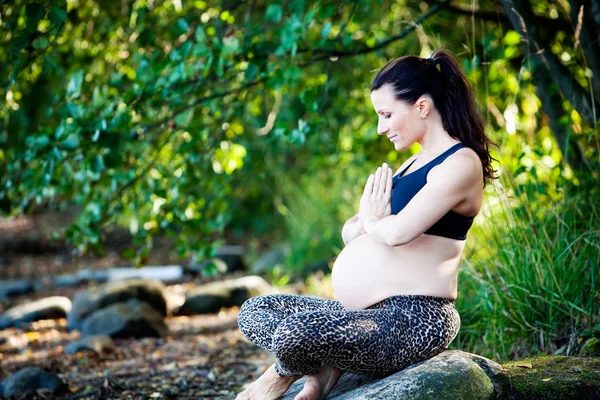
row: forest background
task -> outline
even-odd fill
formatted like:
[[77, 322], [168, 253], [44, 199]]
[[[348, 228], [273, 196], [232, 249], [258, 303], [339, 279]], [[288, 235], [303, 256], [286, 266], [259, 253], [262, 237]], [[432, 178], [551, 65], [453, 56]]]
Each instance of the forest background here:
[[284, 285], [294, 279], [306, 279], [315, 294], [330, 295], [330, 276], [314, 279], [310, 267], [324, 260], [330, 265], [343, 247], [340, 228], [355, 212], [367, 177], [384, 161], [395, 168], [419, 148], [418, 144], [400, 154], [376, 133], [377, 118], [369, 99], [369, 85], [377, 70], [393, 58], [410, 53], [427, 58], [442, 43], [456, 56], [476, 91], [489, 136], [499, 145], [491, 149], [499, 179], [486, 187], [484, 205], [469, 234], [460, 270], [457, 305], [462, 321], [461, 331], [451, 346], [500, 360], [541, 353], [569, 355], [592, 329], [600, 329], [598, 178], [600, 147], [598, 132], [600, 73], [600, 6], [594, 0], [526, 1], [399, 0], [395, 1], [314, 1], [52, 0], [42, 2], [0, 0], [0, 213], [5, 218], [54, 211], [75, 214], [67, 229], [51, 237], [72, 247], [72, 254], [102, 253], [107, 232], [119, 226], [134, 238], [121, 257], [142, 266], [157, 236], [173, 237], [172, 252], [194, 264], [211, 257], [224, 243], [243, 243], [252, 262], [266, 245], [287, 244], [290, 252], [267, 274], [273, 284]]

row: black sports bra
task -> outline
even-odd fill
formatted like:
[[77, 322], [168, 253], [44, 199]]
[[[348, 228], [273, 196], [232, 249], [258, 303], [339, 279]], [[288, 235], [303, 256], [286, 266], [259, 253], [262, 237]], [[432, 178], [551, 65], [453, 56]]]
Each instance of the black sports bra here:
[[[427, 174], [433, 167], [440, 164], [449, 156], [461, 148], [466, 147], [463, 143], [458, 143], [453, 146], [428, 163], [405, 176], [401, 175], [413, 164], [416, 159], [412, 162], [397, 175], [393, 177], [392, 188], [392, 197], [391, 202], [392, 214], [398, 214], [420, 190], [427, 182]], [[473, 222], [474, 216], [465, 216], [451, 210], [439, 220], [424, 233], [461, 240], [465, 240], [467, 232], [470, 228]]]

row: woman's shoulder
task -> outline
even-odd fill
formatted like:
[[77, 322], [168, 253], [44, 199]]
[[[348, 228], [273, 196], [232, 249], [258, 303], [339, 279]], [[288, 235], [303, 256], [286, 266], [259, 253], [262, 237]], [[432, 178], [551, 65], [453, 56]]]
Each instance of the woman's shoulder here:
[[477, 153], [472, 149], [466, 146], [457, 150], [443, 161], [444, 162], [431, 170], [432, 174], [448, 177], [451, 175], [460, 175], [464, 179], [472, 183], [482, 181], [483, 179], [483, 168], [482, 163]]

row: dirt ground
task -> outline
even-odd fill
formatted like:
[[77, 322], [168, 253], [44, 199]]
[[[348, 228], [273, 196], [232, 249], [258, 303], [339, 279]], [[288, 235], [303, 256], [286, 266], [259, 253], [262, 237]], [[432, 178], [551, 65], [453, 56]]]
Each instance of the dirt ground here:
[[[211, 315], [167, 317], [166, 322], [170, 330], [170, 336], [163, 338], [127, 339], [115, 340], [117, 351], [99, 356], [87, 351], [71, 355], [64, 352], [65, 345], [80, 338], [79, 331], [67, 332], [65, 319], [40, 321], [30, 324], [27, 329], [10, 329], [0, 332], [0, 380], [20, 369], [31, 366], [38, 366], [50, 372], [57, 373], [69, 387], [71, 394], [50, 396], [42, 392], [30, 398], [98, 399], [234, 399], [244, 384], [252, 381], [266, 369], [274, 360], [272, 355], [247, 341], [237, 327], [238, 306]], [[37, 293], [35, 297], [65, 295], [64, 289], [58, 293]], [[20, 303], [29, 299], [15, 298], [11, 303]], [[12, 305], [4, 303], [4, 307]]]

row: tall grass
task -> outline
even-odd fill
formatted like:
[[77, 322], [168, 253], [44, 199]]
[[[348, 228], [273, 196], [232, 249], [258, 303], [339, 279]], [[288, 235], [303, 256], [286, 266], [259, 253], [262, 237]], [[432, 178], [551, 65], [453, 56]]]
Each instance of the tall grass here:
[[[461, 315], [462, 327], [453, 346], [501, 360], [520, 358], [533, 354], [550, 354], [573, 355], [578, 351], [579, 335], [583, 330], [594, 327], [600, 320], [600, 284], [598, 278], [600, 271], [600, 222], [594, 193], [565, 187], [564, 199], [554, 200], [535, 191], [527, 190], [516, 184], [512, 176], [508, 175], [503, 179], [506, 190], [499, 186], [499, 195], [493, 205], [482, 210], [480, 221], [470, 233], [476, 248], [464, 257], [459, 276], [459, 296], [456, 304]], [[588, 189], [592, 186], [581, 185]]]

